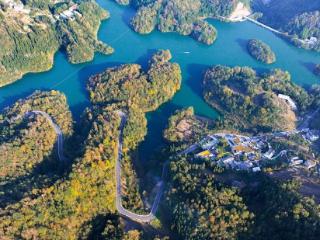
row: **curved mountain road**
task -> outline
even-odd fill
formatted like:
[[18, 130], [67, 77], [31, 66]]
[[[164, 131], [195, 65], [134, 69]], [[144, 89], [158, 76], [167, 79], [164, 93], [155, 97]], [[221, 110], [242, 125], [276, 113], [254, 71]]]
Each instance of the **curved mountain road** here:
[[[119, 214], [128, 218], [131, 220], [142, 223], [147, 223], [155, 219], [155, 215], [158, 209], [159, 205], [163, 192], [164, 188], [164, 184], [163, 180], [159, 181], [156, 186], [157, 190], [157, 193], [151, 209], [150, 213], [145, 215], [136, 214], [124, 208], [122, 204], [121, 178], [121, 161], [122, 157], [123, 137], [123, 131], [127, 119], [126, 115], [122, 112], [118, 110], [118, 113], [121, 118], [120, 129], [120, 133], [118, 141], [118, 154], [116, 162], [116, 169], [115, 173], [116, 177], [116, 207]], [[166, 173], [166, 169], [167, 163], [165, 163], [163, 168], [162, 175], [162, 180]]]
[[30, 111], [25, 113], [25, 116], [29, 116], [32, 114], [39, 115], [43, 115], [41, 116], [45, 117], [52, 127], [57, 135], [57, 154], [60, 161], [64, 161], [65, 159], [64, 155], [63, 154], [63, 134], [61, 128], [56, 124], [55, 123], [51, 116], [45, 112], [36, 110], [32, 111]]
[[[150, 213], [145, 215], [140, 215], [132, 212], [124, 208], [121, 203], [122, 199], [121, 184], [121, 161], [122, 157], [123, 135], [123, 131], [127, 119], [126, 115], [122, 112], [118, 110], [118, 113], [121, 118], [120, 129], [120, 133], [118, 141], [118, 154], [116, 164], [116, 172], [115, 170], [116, 178], [116, 207], [120, 215], [122, 215], [132, 220], [137, 222], [146, 223], [152, 221], [155, 217], [155, 213], [157, 212], [160, 201], [163, 193], [164, 185], [163, 181], [159, 181], [156, 186], [157, 188], [157, 194], [153, 203]], [[41, 115], [47, 119], [50, 124], [53, 128], [57, 135], [57, 152], [60, 162], [65, 160], [63, 153], [63, 134], [61, 129], [54, 121], [50, 115], [45, 112], [41, 111], [34, 110], [34, 111], [25, 112], [24, 116], [29, 116], [32, 114]], [[162, 178], [164, 178], [166, 173], [166, 169], [167, 163], [165, 163], [163, 169], [162, 174]]]
[[320, 108], [319, 108], [314, 111], [315, 112], [310, 113], [306, 116], [305, 117], [304, 121], [302, 122], [298, 128], [300, 130], [307, 128], [309, 128], [310, 123], [313, 118], [315, 118], [315, 116], [319, 113], [320, 109]]
[[[157, 189], [157, 193], [150, 212], [149, 214], [142, 215], [134, 213], [124, 208], [122, 204], [121, 178], [121, 164], [123, 144], [123, 132], [127, 118], [124, 112], [118, 111], [121, 121], [119, 128], [120, 132], [118, 140], [118, 156], [117, 156], [115, 173], [116, 177], [116, 208], [120, 215], [124, 216], [134, 221], [142, 223], [147, 223], [155, 219], [155, 215], [158, 209], [160, 202], [164, 189], [164, 184], [163, 180], [167, 172], [168, 160], [164, 165], [162, 171], [162, 180], [158, 182], [156, 186]], [[53, 128], [57, 135], [57, 152], [60, 162], [65, 160], [63, 153], [63, 134], [61, 129], [54, 121], [50, 115], [45, 112], [41, 111], [34, 110], [34, 111], [25, 112], [25, 116], [29, 116], [32, 114], [41, 115], [47, 119], [50, 124]], [[193, 146], [185, 151], [179, 154], [183, 154], [187, 153], [196, 146]], [[319, 108], [312, 116], [320, 110]]]

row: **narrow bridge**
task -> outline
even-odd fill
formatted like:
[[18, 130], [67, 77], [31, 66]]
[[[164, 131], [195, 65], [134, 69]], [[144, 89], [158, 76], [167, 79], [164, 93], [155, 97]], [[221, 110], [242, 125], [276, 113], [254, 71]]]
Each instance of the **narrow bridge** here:
[[244, 17], [244, 18], [253, 23], [255, 23], [255, 24], [260, 26], [277, 34], [278, 34], [282, 35], [290, 37], [289, 36], [288, 34], [275, 29], [260, 22], [252, 18], [248, 17]]
[[252, 18], [248, 17], [243, 17], [247, 20], [253, 23], [270, 31], [283, 36], [288, 38], [291, 39], [298, 41], [302, 44], [305, 44], [306, 42], [305, 40], [301, 39], [298, 38], [285, 32], [282, 32], [269, 26], [262, 23]]

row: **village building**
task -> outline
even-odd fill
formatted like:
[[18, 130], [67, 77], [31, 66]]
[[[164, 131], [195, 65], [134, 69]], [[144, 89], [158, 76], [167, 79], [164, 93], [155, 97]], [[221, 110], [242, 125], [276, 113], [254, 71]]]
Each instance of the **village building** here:
[[290, 105], [291, 109], [295, 111], [297, 110], [297, 106], [295, 102], [293, 101], [291, 97], [287, 95], [279, 94], [278, 96], [279, 98], [284, 100]]
[[319, 133], [316, 131], [309, 130], [308, 132], [307, 130], [306, 136], [305, 134], [306, 139], [312, 142], [314, 142], [318, 140], [319, 138]]
[[219, 141], [216, 137], [212, 136], [208, 136], [208, 137], [201, 141], [199, 144], [200, 145], [202, 149], [207, 150], [208, 150], [215, 146]]
[[254, 167], [253, 169], [252, 167], [252, 172], [260, 172], [261, 170], [261, 168], [259, 167]]
[[68, 9], [57, 15], [55, 15], [55, 18], [58, 20], [73, 20], [75, 19], [75, 15], [77, 15], [81, 17], [82, 15], [77, 11], [78, 7], [78, 6], [79, 5], [75, 4], [73, 5]]
[[272, 159], [273, 155], [274, 157], [275, 151], [275, 149], [274, 151], [271, 147], [267, 152], [263, 154], [263, 157], [268, 159]]
[[303, 40], [304, 43], [308, 45], [310, 46], [308, 47], [312, 47], [317, 44], [318, 40], [317, 37], [312, 37], [314, 36], [311, 37], [308, 39]]
[[229, 165], [233, 163], [235, 159], [233, 156], [229, 156], [222, 158], [220, 161], [225, 165]]
[[241, 170], [246, 171], [251, 170], [249, 169], [253, 167], [253, 163], [248, 161], [243, 162], [235, 161], [233, 164], [232, 168], [236, 169], [237, 170]]
[[[258, 172], [262, 171], [263, 166], [263, 162], [267, 162], [272, 160], [281, 156], [288, 156], [289, 149], [282, 149], [276, 156], [276, 153], [269, 141], [270, 135], [264, 135], [252, 137], [248, 137], [240, 135], [219, 133], [219, 134], [210, 135], [203, 139], [197, 146], [203, 150], [195, 155], [198, 158], [206, 159], [216, 161], [220, 166], [240, 171], [247, 171]], [[279, 132], [273, 133], [272, 136], [276, 138], [282, 137], [287, 139], [287, 137], [293, 134], [300, 134], [306, 139], [314, 140], [319, 139], [319, 132], [311, 131], [308, 129], [301, 130], [303, 131]], [[304, 165], [305, 168], [310, 169], [316, 166], [317, 162], [313, 160], [306, 161], [295, 156], [288, 161], [281, 158], [278, 159], [283, 160], [291, 166], [291, 167], [300, 165]], [[315, 157], [310, 156], [311, 159], [315, 159]]]
[[315, 161], [311, 160], [308, 160], [304, 162], [304, 166], [308, 169], [310, 169], [316, 167], [316, 165], [317, 165]]
[[303, 164], [304, 161], [303, 160], [298, 158], [299, 157], [295, 157], [291, 158], [290, 162], [290, 166], [295, 166]]
[[201, 152], [196, 155], [196, 157], [203, 158], [209, 158], [214, 157], [214, 155], [211, 151], [207, 150], [206, 150], [202, 152]]

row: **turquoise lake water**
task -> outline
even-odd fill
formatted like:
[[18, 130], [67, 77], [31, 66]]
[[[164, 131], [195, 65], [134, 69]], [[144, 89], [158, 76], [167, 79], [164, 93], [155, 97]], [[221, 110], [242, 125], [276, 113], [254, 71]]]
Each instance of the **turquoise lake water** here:
[[[177, 109], [190, 106], [194, 106], [196, 113], [211, 118], [217, 118], [217, 113], [204, 102], [201, 96], [201, 89], [202, 75], [206, 68], [213, 65], [220, 64], [232, 66], [251, 66], [259, 71], [263, 71], [273, 68], [279, 68], [289, 71], [294, 82], [306, 87], [316, 83], [320, 83], [320, 79], [313, 74], [311, 70], [313, 64], [320, 63], [320, 54], [296, 48], [272, 33], [249, 22], [235, 23], [224, 23], [216, 21], [209, 21], [218, 29], [218, 40], [210, 47], [197, 42], [190, 38], [171, 33], [161, 33], [156, 31], [152, 34], [143, 36], [132, 31], [129, 26], [129, 22], [134, 13], [133, 9], [122, 7], [109, 0], [98, 0], [99, 4], [110, 12], [111, 18], [102, 23], [99, 33], [99, 39], [110, 45], [116, 50], [112, 56], [97, 54], [92, 62], [78, 65], [69, 64], [63, 52], [58, 52], [55, 57], [55, 62], [52, 70], [44, 73], [28, 74], [15, 83], [0, 89], [0, 109], [10, 105], [18, 99], [26, 96], [38, 89], [43, 90], [56, 89], [66, 94], [74, 118], [78, 119], [85, 107], [89, 106], [88, 96], [85, 87], [88, 76], [98, 73], [111, 66], [116, 66], [120, 64], [137, 62], [145, 67], [150, 56], [157, 49], [170, 49], [174, 61], [180, 64], [183, 74], [183, 83], [181, 89], [170, 102], [165, 104], [155, 112], [148, 114], [148, 135], [141, 147], [142, 151], [148, 152], [161, 143], [161, 134], [169, 116]], [[254, 60], [247, 54], [245, 45], [247, 40], [253, 38], [259, 38], [271, 46], [277, 56], [277, 63], [270, 65], [264, 65]]]

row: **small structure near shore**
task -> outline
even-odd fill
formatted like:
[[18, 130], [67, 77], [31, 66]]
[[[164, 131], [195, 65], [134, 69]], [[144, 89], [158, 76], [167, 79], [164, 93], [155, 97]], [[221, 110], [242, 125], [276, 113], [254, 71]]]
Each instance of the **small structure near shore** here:
[[279, 98], [284, 100], [289, 104], [292, 109], [292, 110], [296, 111], [297, 110], [297, 106], [295, 102], [293, 101], [291, 97], [286, 95], [280, 94], [278, 96]]

